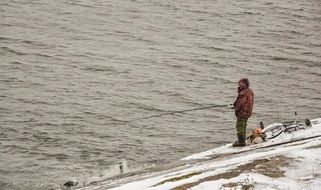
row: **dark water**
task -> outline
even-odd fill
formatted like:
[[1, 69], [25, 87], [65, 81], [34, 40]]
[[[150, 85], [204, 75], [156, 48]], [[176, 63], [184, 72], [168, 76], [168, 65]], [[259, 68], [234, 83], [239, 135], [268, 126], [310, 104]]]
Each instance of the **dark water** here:
[[56, 0], [1, 0], [0, 5], [0, 144], [0, 189], [41, 189], [58, 188], [68, 180], [76, 180], [81, 184], [115, 175], [119, 172], [114, 166], [119, 162], [127, 162], [127, 171], [134, 171], [171, 162], [188, 155], [234, 141], [234, 116], [232, 110], [225, 108], [210, 109], [125, 123], [125, 121], [170, 111], [194, 108], [214, 104], [218, 105], [232, 103], [236, 96], [236, 82], [242, 77], [249, 77], [255, 96], [254, 116], [249, 120], [249, 128], [256, 126], [261, 121], [269, 123], [279, 120], [291, 120], [296, 110], [300, 119], [320, 117], [321, 89], [321, 0], [285, 0], [281, 1], [265, 0], [204, 0], [200, 1], [166, 0]]

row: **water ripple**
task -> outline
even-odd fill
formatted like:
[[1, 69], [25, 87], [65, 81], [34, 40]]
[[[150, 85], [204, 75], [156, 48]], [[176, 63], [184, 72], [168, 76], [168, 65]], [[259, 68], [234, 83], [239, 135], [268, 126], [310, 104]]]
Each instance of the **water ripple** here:
[[249, 130], [260, 121], [273, 122], [277, 119], [286, 120], [293, 118], [293, 111], [297, 111], [301, 118], [320, 117], [319, 105], [321, 92], [319, 87], [321, 71], [320, 3], [315, 1], [254, 1], [228, 0], [206, 1], [149, 1], [145, 0], [123, 1], [108, 0], [91, 2], [83, 0], [71, 1], [24, 1], [1, 1], [0, 16], [2, 20], [0, 36], [1, 71], [0, 76], [0, 161], [3, 167], [0, 171], [0, 189], [59, 189], [66, 179], [76, 179], [81, 183], [89, 184], [91, 178], [104, 179], [120, 173], [117, 169], [119, 162], [126, 162], [130, 173], [174, 161], [193, 153], [212, 148], [235, 140], [234, 115], [231, 110], [222, 108], [152, 118], [132, 122], [128, 121], [170, 111], [181, 110], [207, 105], [232, 103], [235, 99], [237, 81], [242, 77], [248, 77], [256, 96], [255, 113], [249, 121]]

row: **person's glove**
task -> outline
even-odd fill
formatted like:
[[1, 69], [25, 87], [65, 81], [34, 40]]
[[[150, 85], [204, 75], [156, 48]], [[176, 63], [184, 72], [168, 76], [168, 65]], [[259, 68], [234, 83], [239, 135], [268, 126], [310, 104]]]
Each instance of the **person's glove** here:
[[228, 107], [231, 109], [235, 109], [235, 105], [233, 104], [228, 104]]

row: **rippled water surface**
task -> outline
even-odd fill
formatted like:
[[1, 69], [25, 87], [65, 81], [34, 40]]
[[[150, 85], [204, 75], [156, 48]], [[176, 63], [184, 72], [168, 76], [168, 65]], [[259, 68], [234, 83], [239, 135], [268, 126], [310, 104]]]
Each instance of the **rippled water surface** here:
[[249, 77], [255, 96], [254, 114], [249, 121], [249, 129], [262, 121], [269, 123], [279, 120], [292, 120], [296, 110], [300, 119], [320, 117], [321, 89], [321, 2], [317, 0], [285, 0], [281, 1], [267, 0], [116, 0], [56, 0], [1, 0], [0, 5], [0, 149], [0, 189], [55, 189], [68, 180], [75, 180], [82, 184], [116, 175], [118, 170], [114, 166], [120, 162], [127, 162], [127, 171], [135, 171], [172, 162], [190, 154], [222, 145], [235, 140], [234, 112], [227, 108], [217, 108], [126, 122], [130, 120], [171, 111], [232, 103], [236, 96], [237, 81], [242, 77]]

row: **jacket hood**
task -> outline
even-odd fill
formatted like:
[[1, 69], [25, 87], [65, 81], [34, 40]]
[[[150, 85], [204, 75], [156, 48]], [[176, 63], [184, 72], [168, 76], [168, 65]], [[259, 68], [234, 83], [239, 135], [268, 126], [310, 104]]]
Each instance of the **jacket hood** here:
[[240, 79], [238, 83], [239, 85], [242, 89], [247, 88], [249, 88], [250, 84], [248, 79], [247, 78], [244, 78]]

